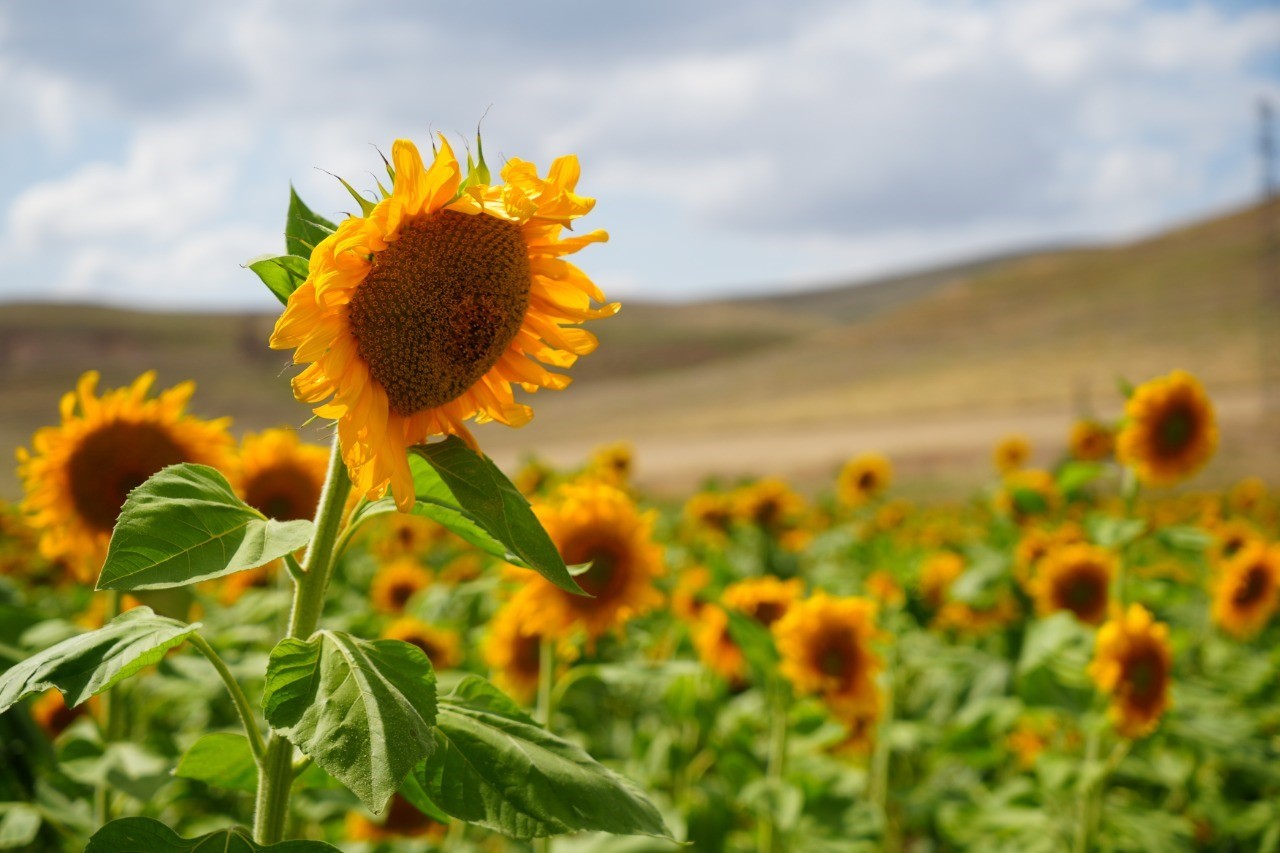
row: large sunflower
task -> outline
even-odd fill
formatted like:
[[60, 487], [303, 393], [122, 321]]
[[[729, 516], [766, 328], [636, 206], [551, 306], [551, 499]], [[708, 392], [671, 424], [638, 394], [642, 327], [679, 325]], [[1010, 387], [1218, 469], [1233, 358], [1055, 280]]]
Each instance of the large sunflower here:
[[1218, 441], [1218, 431], [1213, 407], [1203, 387], [1195, 377], [1183, 371], [1175, 371], [1167, 376], [1151, 380], [1138, 387], [1128, 400], [1124, 425], [1117, 438], [1117, 456], [1121, 462], [1131, 467], [1141, 481], [1154, 486], [1172, 485], [1196, 473], [1212, 456]]
[[591, 567], [574, 579], [590, 597], [572, 594], [536, 576], [529, 579], [538, 605], [530, 616], [530, 631], [560, 638], [580, 627], [591, 640], [662, 603], [662, 594], [653, 583], [664, 571], [661, 548], [653, 541], [654, 512], [641, 512], [624, 492], [595, 480], [562, 485], [551, 502], [534, 507], [540, 520], [568, 565], [591, 563]]
[[291, 296], [270, 340], [272, 348], [294, 348], [294, 363], [310, 365], [293, 380], [295, 396], [322, 417], [336, 419], [343, 456], [358, 494], [380, 497], [389, 483], [400, 509], [407, 511], [415, 497], [405, 448], [437, 435], [456, 434], [475, 446], [464, 420], [520, 426], [531, 420], [532, 409], [514, 400], [513, 383], [527, 391], [566, 387], [570, 379], [542, 366], [566, 367], [597, 346], [593, 335], [569, 326], [616, 313], [618, 304], [591, 307], [604, 296], [588, 277], [562, 257], [608, 237], [602, 230], [560, 240], [561, 231], [593, 208], [594, 200], [574, 194], [580, 170], [575, 156], [557, 158], [544, 180], [532, 164], [513, 158], [500, 172], [505, 185], [487, 185], [487, 169], [464, 176], [444, 137], [429, 168], [412, 142], [398, 139], [392, 146], [393, 190], [363, 217], [348, 217], [311, 254], [308, 278]]
[[270, 518], [282, 521], [312, 518], [318, 504], [327, 469], [329, 451], [320, 446], [301, 442], [296, 432], [288, 429], [271, 429], [255, 434], [245, 435], [240, 450], [241, 472], [240, 492], [246, 502]]
[[1117, 611], [1098, 631], [1093, 659], [1089, 667], [1089, 674], [1100, 689], [1111, 696], [1110, 714], [1114, 725], [1121, 735], [1131, 738], [1141, 737], [1153, 732], [1169, 704], [1172, 658], [1167, 625], [1155, 621], [1151, 613], [1135, 602], [1124, 612]]
[[781, 659], [780, 670], [802, 694], [818, 694], [834, 707], [872, 707], [876, 701], [875, 677], [881, 666], [881, 659], [871, 648], [871, 641], [879, 635], [875, 625], [876, 603], [859, 597], [836, 598], [819, 591], [809, 599], [794, 604], [773, 628]]
[[1029, 590], [1035, 601], [1038, 614], [1044, 616], [1062, 610], [1070, 611], [1082, 622], [1095, 625], [1100, 624], [1107, 615], [1110, 583], [1115, 573], [1115, 558], [1105, 549], [1086, 543], [1075, 543], [1052, 550], [1041, 562], [1039, 568], [1029, 584]]
[[1244, 639], [1257, 634], [1273, 616], [1280, 602], [1280, 546], [1268, 546], [1261, 542], [1251, 542], [1233, 557], [1226, 561], [1219, 570], [1214, 589], [1212, 615], [1216, 623], [1233, 636]]
[[233, 442], [227, 431], [230, 419], [204, 421], [184, 413], [195, 386], [189, 381], [147, 398], [156, 373], [147, 371], [129, 386], [96, 395], [98, 373], [90, 370], [81, 377], [74, 392], [66, 393], [60, 403], [61, 425], [42, 428], [33, 436], [33, 450], [19, 448], [17, 456], [26, 494], [22, 505], [33, 527], [41, 532], [40, 551], [46, 558], [66, 560], [82, 583], [92, 581], [102, 563], [115, 522], [129, 492], [163, 468], [177, 463], [195, 462], [231, 471]]

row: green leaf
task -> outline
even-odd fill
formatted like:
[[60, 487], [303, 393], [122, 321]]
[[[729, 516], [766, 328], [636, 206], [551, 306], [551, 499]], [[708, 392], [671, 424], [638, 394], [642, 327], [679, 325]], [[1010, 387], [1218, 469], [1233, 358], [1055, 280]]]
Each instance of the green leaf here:
[[777, 671], [779, 656], [770, 631], [764, 625], [747, 615], [737, 611], [727, 610], [729, 635], [742, 652], [753, 679], [758, 684], [766, 684]]
[[208, 466], [185, 463], [164, 468], [129, 494], [116, 525], [98, 583], [98, 589], [135, 590], [177, 587], [260, 566], [306, 546], [312, 535], [312, 522], [304, 520], [281, 522], [268, 519], [239, 499], [221, 473]]
[[336, 226], [307, 207], [291, 185], [285, 233], [287, 254], [295, 255], [308, 260], [314, 247], [336, 230]]
[[1064, 464], [1057, 473], [1056, 482], [1058, 490], [1064, 494], [1073, 494], [1102, 476], [1108, 470], [1105, 465], [1094, 462], [1071, 461]]
[[632, 783], [602, 766], [579, 747], [546, 732], [497, 689], [479, 677], [467, 676], [440, 702], [436, 752], [416, 770], [433, 803], [452, 817], [491, 828], [513, 837], [526, 838], [582, 831], [600, 831], [618, 834], [672, 837], [656, 808]]
[[199, 623], [187, 625], [172, 619], [156, 616], [148, 607], [138, 607], [118, 616], [102, 628], [63, 641], [0, 674], [0, 714], [26, 695], [55, 688], [62, 692], [70, 706], [75, 706], [162, 659], [168, 650], [180, 644], [200, 627]]
[[249, 830], [242, 827], [232, 827], [191, 839], [183, 838], [163, 824], [153, 819], [141, 817], [127, 817], [110, 822], [96, 832], [85, 849], [85, 853], [342, 853], [338, 848], [320, 841], [289, 841], [263, 846], [255, 843]]
[[398, 640], [364, 641], [346, 634], [322, 631], [308, 641], [287, 638], [273, 649], [268, 665], [263, 704], [266, 720], [324, 770], [350, 788], [370, 810], [379, 814], [416, 764], [428, 756], [436, 745], [431, 731], [436, 719], [436, 688], [434, 672], [426, 655], [419, 648]]
[[292, 255], [280, 256], [266, 256], [253, 259], [246, 263], [247, 268], [254, 272], [282, 304], [287, 304], [289, 297], [308, 277], [308, 258]]
[[1146, 522], [1140, 519], [1125, 519], [1095, 514], [1084, 519], [1087, 536], [1096, 544], [1105, 548], [1120, 549], [1142, 536], [1146, 529]]
[[29, 849], [38, 833], [43, 820], [38, 809], [27, 803], [0, 803], [0, 850], [21, 849]]
[[585, 594], [573, 579], [556, 547], [541, 525], [526, 499], [489, 459], [474, 452], [458, 437], [450, 436], [443, 441], [411, 448], [411, 464], [416, 456], [425, 461], [430, 468], [414, 467], [415, 486], [421, 501], [459, 508], [490, 537], [503, 545], [519, 563], [536, 571], [553, 584], [574, 594]]
[[257, 791], [258, 771], [248, 740], [242, 735], [227, 733], [214, 733], [202, 736], [183, 754], [174, 772], [176, 776], [199, 781], [225, 789], [252, 792]]
[[1165, 546], [1173, 549], [1191, 552], [1205, 552], [1213, 543], [1213, 537], [1205, 530], [1191, 526], [1180, 525], [1164, 527], [1157, 532], [1157, 539]]

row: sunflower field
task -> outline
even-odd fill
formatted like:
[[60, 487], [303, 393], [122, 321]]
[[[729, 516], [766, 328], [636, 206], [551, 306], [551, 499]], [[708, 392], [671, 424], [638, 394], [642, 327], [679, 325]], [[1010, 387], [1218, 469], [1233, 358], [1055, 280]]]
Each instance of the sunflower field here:
[[156, 390], [154, 373], [108, 390], [89, 369], [17, 457], [25, 496], [0, 510], [0, 851], [477, 851], [1272, 850], [1280, 848], [1280, 714], [1274, 615], [1280, 603], [1280, 503], [1256, 477], [1212, 493], [1193, 488], [1219, 441], [1212, 399], [1196, 377], [1179, 370], [1119, 389], [1112, 417], [1063, 425], [1067, 452], [1043, 469], [1026, 438], [994, 436], [990, 481], [962, 502], [909, 502], [896, 496], [892, 460], [856, 447], [817, 496], [776, 478], [714, 481], [682, 501], [652, 499], [635, 486], [630, 445], [602, 446], [575, 468], [556, 468], [534, 456], [507, 473], [489, 461], [466, 422], [523, 425], [534, 413], [515, 393], [567, 386], [566, 370], [597, 345], [581, 324], [619, 310], [567, 256], [608, 238], [603, 232], [563, 233], [594, 204], [576, 192], [578, 162], [561, 157], [543, 177], [533, 164], [510, 159], [495, 184], [479, 141], [464, 167], [441, 137], [428, 164], [410, 141], [396, 141], [376, 199], [355, 193], [362, 214], [331, 224], [292, 197], [283, 254], [250, 265], [284, 306], [269, 346], [293, 352], [293, 394], [330, 428], [332, 448], [308, 443], [298, 424], [232, 438], [229, 421], [191, 416], [192, 383]]

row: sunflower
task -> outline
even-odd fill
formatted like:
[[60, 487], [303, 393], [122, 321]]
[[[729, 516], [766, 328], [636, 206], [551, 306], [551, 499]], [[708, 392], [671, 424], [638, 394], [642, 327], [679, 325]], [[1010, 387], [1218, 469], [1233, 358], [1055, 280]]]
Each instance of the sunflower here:
[[404, 797], [398, 793], [393, 796], [381, 821], [376, 821], [359, 812], [353, 811], [348, 813], [345, 822], [347, 839], [353, 841], [392, 841], [403, 838], [418, 838], [443, 842], [449, 827], [423, 814]]
[[1020, 524], [1056, 509], [1062, 500], [1052, 473], [1038, 469], [1023, 469], [1014, 471], [1006, 475], [995, 499], [996, 509]]
[[1095, 625], [1100, 624], [1107, 615], [1110, 583], [1115, 573], [1115, 559], [1107, 550], [1085, 543], [1076, 543], [1052, 550], [1043, 558], [1036, 573], [1029, 583], [1029, 591], [1036, 603], [1037, 612], [1043, 616], [1062, 610], [1070, 611], [1082, 622]]
[[920, 580], [920, 593], [931, 609], [940, 609], [948, 598], [951, 585], [964, 573], [965, 565], [963, 558], [954, 552], [939, 552], [926, 558], [921, 567]]
[[671, 594], [671, 609], [680, 618], [686, 621], [694, 621], [706, 605], [700, 595], [711, 583], [711, 573], [705, 566], [692, 566], [681, 572], [678, 580]]
[[634, 452], [632, 446], [625, 442], [618, 442], [597, 448], [593, 453], [588, 464], [588, 473], [608, 484], [624, 489], [630, 482], [634, 468]]
[[1267, 497], [1267, 485], [1260, 477], [1252, 476], [1243, 479], [1230, 488], [1227, 495], [1227, 502], [1231, 509], [1238, 513], [1248, 513], [1256, 509]]
[[[539, 682], [541, 642], [544, 635], [530, 628], [531, 618], [539, 605], [532, 586], [526, 586], [508, 601], [492, 618], [482, 648], [484, 661], [494, 672], [493, 681], [503, 690], [524, 703], [535, 697]], [[555, 650], [555, 658], [562, 663], [571, 662], [576, 654], [568, 640], [558, 640]]]
[[837, 478], [837, 495], [844, 504], [853, 507], [859, 506], [877, 497], [887, 489], [892, 480], [893, 471], [891, 463], [885, 456], [878, 454], [863, 454], [851, 460], [844, 465]]
[[724, 608], [714, 605], [706, 605], [700, 611], [691, 638], [699, 658], [706, 667], [719, 675], [735, 687], [741, 687], [746, 682], [746, 662], [742, 650], [734, 640], [729, 629], [729, 616]]
[[1214, 409], [1199, 381], [1185, 371], [1175, 371], [1167, 376], [1148, 381], [1137, 388], [1127, 401], [1125, 422], [1117, 438], [1117, 455], [1120, 461], [1131, 468], [1143, 483], [1155, 486], [1173, 485], [1197, 472], [1212, 456], [1218, 441], [1218, 431]]
[[437, 435], [456, 434], [475, 446], [464, 420], [495, 421], [517, 428], [532, 419], [532, 409], [514, 400], [513, 384], [527, 391], [566, 387], [570, 379], [542, 366], [567, 367], [597, 346], [595, 336], [570, 326], [617, 313], [617, 303], [593, 308], [604, 296], [588, 277], [562, 257], [608, 237], [602, 230], [560, 240], [562, 231], [593, 208], [594, 200], [574, 194], [580, 170], [575, 156], [557, 158], [544, 180], [532, 164], [513, 158], [502, 169], [503, 186], [489, 185], [483, 162], [463, 180], [457, 160], [444, 137], [429, 168], [412, 142], [398, 139], [392, 146], [393, 190], [363, 217], [348, 217], [312, 251], [308, 279], [291, 295], [269, 342], [273, 348], [294, 349], [294, 363], [310, 365], [293, 380], [294, 395], [322, 417], [337, 419], [342, 452], [357, 493], [373, 499], [390, 487], [401, 510], [409, 510], [415, 494], [405, 449]]
[[411, 559], [403, 558], [389, 563], [378, 569], [371, 583], [370, 595], [374, 607], [381, 612], [396, 614], [403, 613], [410, 600], [417, 594], [431, 585], [433, 578], [432, 573]]
[[413, 617], [402, 617], [393, 621], [383, 632], [384, 638], [404, 641], [418, 648], [426, 654], [434, 669], [439, 670], [456, 668], [462, 661], [461, 640], [456, 632], [435, 627]]
[[416, 558], [428, 552], [447, 538], [447, 530], [440, 524], [421, 516], [397, 513], [385, 513], [373, 518], [368, 525], [369, 535], [372, 540], [371, 549], [375, 556], [385, 561], [392, 561], [401, 558]]
[[867, 596], [884, 606], [893, 607], [901, 606], [905, 601], [905, 592], [890, 572], [882, 570], [878, 570], [869, 574], [864, 581], [864, 591]]
[[1028, 527], [1024, 529], [1014, 551], [1014, 575], [1020, 586], [1028, 590], [1040, 562], [1051, 552], [1060, 547], [1086, 541], [1084, 530], [1075, 522], [1066, 522], [1054, 528], [1046, 527]]
[[1243, 639], [1256, 635], [1273, 616], [1280, 602], [1280, 546], [1251, 542], [1221, 567], [1215, 583], [1212, 610], [1213, 620], [1232, 636]]
[[514, 477], [512, 482], [523, 495], [530, 498], [540, 493], [552, 479], [554, 475], [554, 470], [544, 463], [536, 459], [528, 459], [520, 468]]
[[1072, 457], [1078, 460], [1093, 462], [1106, 460], [1114, 451], [1114, 431], [1110, 426], [1091, 419], [1083, 419], [1075, 422], [1072, 426], [1068, 441], [1069, 451]]
[[850, 758], [864, 758], [872, 753], [875, 745], [876, 731], [881, 712], [878, 694], [872, 702], [844, 703], [838, 702], [831, 706], [833, 714], [841, 724], [845, 726], [845, 736], [828, 750], [836, 756]]
[[485, 567], [485, 562], [479, 554], [474, 552], [465, 552], [453, 558], [440, 569], [437, 578], [440, 582], [450, 584], [460, 584], [475, 580], [482, 575]]
[[1228, 561], [1252, 543], [1264, 541], [1261, 533], [1251, 524], [1239, 518], [1213, 524], [1210, 529], [1212, 540], [1209, 550], [1210, 561], [1214, 566]]
[[662, 550], [653, 540], [654, 512], [641, 512], [629, 496], [614, 487], [595, 481], [583, 481], [560, 486], [552, 501], [535, 506], [536, 513], [567, 564], [592, 564], [574, 579], [590, 597], [572, 594], [534, 575], [530, 581], [538, 606], [530, 616], [532, 630], [559, 638], [580, 627], [591, 640], [660, 604], [663, 598], [653, 581], [664, 572]]
[[88, 706], [84, 704], [74, 707], [68, 707], [62, 694], [56, 690], [49, 690], [41, 695], [31, 703], [30, 710], [31, 717], [39, 726], [50, 740], [55, 739], [77, 719], [88, 714]]
[[40, 551], [49, 560], [65, 560], [81, 582], [91, 582], [102, 564], [114, 525], [129, 492], [166, 466], [184, 462], [202, 463], [226, 471], [232, 470], [232, 440], [227, 431], [230, 419], [204, 421], [184, 413], [195, 386], [191, 382], [182, 383], [149, 399], [147, 395], [155, 379], [155, 372], [146, 372], [129, 386], [96, 395], [98, 373], [90, 370], [81, 377], [74, 392], [67, 393], [60, 402], [61, 425], [42, 428], [34, 435], [32, 452], [23, 447], [16, 451], [26, 496], [22, 504], [32, 526], [41, 532]]
[[779, 478], [765, 478], [737, 490], [734, 496], [735, 513], [737, 517], [770, 533], [780, 533], [793, 528], [798, 523], [806, 508], [805, 500]]
[[1041, 753], [1046, 749], [1057, 730], [1055, 722], [1049, 718], [1025, 717], [1019, 721], [1017, 726], [1005, 739], [1006, 748], [1016, 756], [1020, 769], [1024, 771], [1033, 770]]
[[1020, 613], [1017, 601], [1011, 593], [1006, 590], [1000, 593], [992, 604], [984, 607], [978, 607], [962, 601], [947, 601], [937, 612], [930, 626], [941, 631], [950, 631], [975, 637], [986, 635], [1003, 628], [1015, 621]]
[[1155, 621], [1151, 613], [1135, 602], [1126, 612], [1117, 611], [1097, 632], [1094, 656], [1088, 671], [1095, 684], [1111, 697], [1110, 715], [1117, 730], [1123, 737], [1136, 738], [1150, 734], [1169, 705], [1172, 659], [1167, 625]]
[[1032, 450], [1030, 441], [1024, 436], [1017, 434], [1011, 434], [1002, 439], [995, 447], [993, 453], [993, 461], [998, 473], [1007, 474], [1019, 470], [1026, 464], [1030, 457]]
[[212, 588], [216, 590], [219, 601], [226, 606], [234, 604], [247, 592], [254, 589], [269, 589], [275, 587], [278, 574], [275, 560], [272, 564], [234, 573], [211, 583]]
[[240, 446], [241, 475], [239, 492], [247, 503], [271, 519], [283, 521], [313, 518], [326, 475], [329, 451], [321, 446], [301, 442], [296, 431], [288, 429], [270, 429], [260, 433], [245, 435]]
[[804, 595], [804, 582], [799, 579], [783, 580], [770, 576], [742, 580], [726, 587], [722, 595], [722, 602], [726, 608], [743, 613], [767, 628], [772, 626], [787, 613], [790, 607]]
[[836, 598], [818, 591], [809, 599], [793, 604], [773, 629], [781, 659], [780, 670], [801, 693], [819, 695], [833, 707], [870, 707], [876, 700], [875, 677], [881, 666], [881, 659], [870, 647], [871, 641], [879, 635], [874, 623], [877, 609], [875, 602], [857, 597]]

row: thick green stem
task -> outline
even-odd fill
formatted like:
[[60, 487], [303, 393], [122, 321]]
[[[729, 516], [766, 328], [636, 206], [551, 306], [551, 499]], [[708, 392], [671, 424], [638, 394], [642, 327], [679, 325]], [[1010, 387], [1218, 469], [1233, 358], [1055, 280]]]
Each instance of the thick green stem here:
[[[301, 577], [297, 580], [288, 630], [288, 638], [307, 639], [316, 630], [323, 607], [325, 595], [335, 563], [336, 545], [342, 524], [345, 505], [351, 486], [341, 454], [339, 441], [335, 435], [328, 471], [315, 518], [315, 532], [303, 562]], [[282, 841], [287, 816], [290, 789], [293, 779], [292, 745], [283, 736], [273, 733], [268, 739], [260, 769], [254, 821], [254, 837], [258, 844], [273, 844]]]
[[265, 753], [265, 744], [250, 705], [242, 689], [222, 659], [207, 641], [200, 634], [192, 634], [190, 639], [193, 644], [211, 663], [226, 687], [239, 715], [256, 762], [261, 766]]
[[889, 735], [889, 731], [893, 721], [895, 705], [896, 648], [890, 647], [886, 654], [886, 687], [884, 693], [884, 710], [879, 725], [872, 757], [872, 796], [882, 820], [884, 829], [885, 849], [893, 849], [888, 843], [891, 834], [890, 830], [889, 797], [889, 778], [892, 750]]
[[[123, 706], [120, 690], [118, 686], [102, 694], [100, 698], [101, 731], [104, 748], [118, 738], [123, 724]], [[111, 820], [111, 787], [105, 780], [95, 791], [95, 816], [100, 825], [104, 825]], [[104, 624], [119, 616], [122, 610], [122, 593], [117, 590], [108, 590], [105, 594], [106, 605], [103, 620]]]
[[[539, 651], [539, 675], [536, 710], [536, 719], [549, 732], [554, 711], [555, 657], [555, 640], [546, 636], [540, 638]], [[534, 848], [537, 853], [549, 853], [552, 849], [552, 841], [550, 837], [543, 837], [535, 840]]]
[[[789, 707], [787, 685], [776, 679], [766, 688], [768, 692], [770, 728], [766, 772], [772, 802], [776, 804], [784, 776], [786, 763]], [[771, 853], [775, 849], [776, 835], [772, 814], [766, 811], [760, 818], [758, 844], [759, 853]]]
[[1091, 777], [1098, 759], [1102, 729], [1094, 720], [1086, 740], [1086, 748], [1077, 795], [1077, 812], [1073, 850], [1077, 853], [1086, 853], [1092, 848], [1094, 823], [1093, 818], [1093, 797], [1097, 781]]

